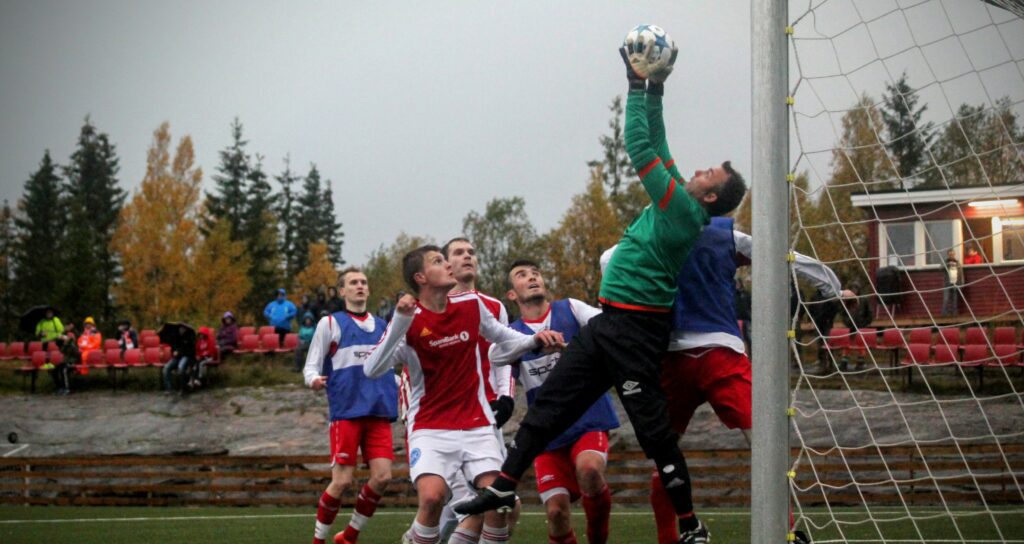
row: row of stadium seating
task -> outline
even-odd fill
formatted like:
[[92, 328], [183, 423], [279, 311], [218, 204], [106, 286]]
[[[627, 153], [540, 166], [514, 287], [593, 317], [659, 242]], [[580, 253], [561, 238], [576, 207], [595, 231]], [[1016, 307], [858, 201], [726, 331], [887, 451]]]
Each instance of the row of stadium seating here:
[[[825, 338], [826, 349], [844, 354], [863, 354], [872, 350], [909, 350], [910, 345], [942, 346], [956, 352], [971, 346], [980, 346], [993, 349], [998, 346], [1009, 346], [1018, 351], [1024, 348], [1018, 340], [1015, 326], [995, 327], [990, 335], [984, 327], [970, 327], [965, 330], [963, 336], [959, 327], [939, 327], [937, 335], [930, 327], [907, 329], [891, 328], [880, 331], [872, 328], [866, 328], [851, 332], [848, 328], [833, 328]], [[977, 353], [978, 349], [971, 349], [972, 353]]]
[[[273, 331], [273, 327], [269, 327], [269, 332], [265, 331], [268, 327], [261, 327], [261, 333], [249, 332], [258, 330], [254, 327], [242, 327], [247, 330], [247, 334], [240, 334], [239, 353], [262, 353], [294, 351], [298, 345], [298, 336], [294, 333], [287, 334], [282, 345], [279, 335]], [[0, 343], [0, 360], [32, 360], [35, 353], [44, 351], [42, 342], [35, 341], [26, 343], [22, 342]], [[158, 336], [153, 331], [142, 331], [139, 336], [140, 349], [146, 349], [168, 347], [161, 343]], [[116, 350], [120, 351], [120, 346], [117, 339], [108, 338], [103, 341], [103, 351]], [[48, 351], [54, 351], [58, 349], [56, 343], [50, 342], [47, 347]]]

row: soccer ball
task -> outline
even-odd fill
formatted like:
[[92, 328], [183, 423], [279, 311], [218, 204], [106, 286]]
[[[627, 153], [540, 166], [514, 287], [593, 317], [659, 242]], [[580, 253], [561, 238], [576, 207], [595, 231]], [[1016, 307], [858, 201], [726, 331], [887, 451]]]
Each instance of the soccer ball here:
[[655, 25], [641, 24], [629, 31], [624, 40], [623, 45], [629, 54], [641, 54], [647, 59], [648, 75], [666, 70], [670, 71], [676, 59], [678, 52], [674, 40], [660, 27]]

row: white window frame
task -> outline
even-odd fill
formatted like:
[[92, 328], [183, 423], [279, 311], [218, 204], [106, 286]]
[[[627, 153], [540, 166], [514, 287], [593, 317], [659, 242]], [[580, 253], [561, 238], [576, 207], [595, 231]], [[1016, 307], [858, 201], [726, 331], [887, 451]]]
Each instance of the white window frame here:
[[[1003, 260], [1003, 217], [996, 216], [992, 218], [992, 233], [993, 249], [991, 257], [991, 263], [995, 265], [1006, 264], [1020, 264], [1024, 263], [1024, 259]], [[1024, 220], [1024, 215], [1020, 216], [1008, 217], [1004, 219]]]
[[[914, 221], [903, 221], [881, 222], [878, 235], [879, 249], [878, 253], [882, 266], [888, 266], [888, 229], [889, 225], [899, 225], [914, 224], [914, 246], [913, 265], [897, 265], [903, 270], [925, 270], [942, 268], [943, 264], [927, 264], [927, 249], [925, 221], [921, 220]], [[927, 222], [944, 222], [949, 221], [951, 226], [953, 248], [957, 255], [957, 259], [962, 263], [963, 253], [963, 241], [961, 219], [935, 219]], [[1001, 242], [1001, 233], [999, 238]]]

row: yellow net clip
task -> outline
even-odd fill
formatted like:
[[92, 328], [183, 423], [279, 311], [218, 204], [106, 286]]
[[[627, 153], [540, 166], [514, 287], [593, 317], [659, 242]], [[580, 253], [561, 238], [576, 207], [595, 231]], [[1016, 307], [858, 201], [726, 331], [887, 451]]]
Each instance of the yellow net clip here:
[[785, 29], [785, 34], [788, 35], [793, 35], [794, 33], [794, 27], [792, 26], [787, 26]]
[[796, 473], [795, 471], [788, 471], [787, 473], [787, 477], [790, 479], [795, 479]]
[[794, 407], [791, 407], [787, 408], [786, 413], [788, 417], [793, 417], [796, 415], [796, 411]]
[[786, 179], [788, 183], [792, 183], [795, 181], [796, 177], [794, 173], [791, 173], [787, 174]]
[[789, 331], [788, 329], [786, 334], [788, 339], [794, 339], [796, 338], [796, 334], [795, 330], [791, 329]]
[[788, 532], [787, 535], [787, 542], [795, 542], [796, 537], [794, 532]]
[[791, 263], [795, 262], [796, 258], [795, 253], [791, 251], [787, 253], [786, 261]]
[[795, 104], [795, 99], [791, 96], [787, 96], [786, 101], [787, 105], [791, 106]]

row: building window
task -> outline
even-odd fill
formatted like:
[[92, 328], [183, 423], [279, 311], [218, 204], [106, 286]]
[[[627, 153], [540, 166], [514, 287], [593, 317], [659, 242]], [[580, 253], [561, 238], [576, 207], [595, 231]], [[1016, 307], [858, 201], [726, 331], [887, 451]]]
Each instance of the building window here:
[[955, 247], [953, 221], [932, 221], [924, 222], [926, 257], [926, 265], [942, 265], [946, 260], [947, 256], [947, 252]]
[[993, 228], [996, 245], [1000, 250], [996, 252], [999, 260], [995, 262], [1024, 262], [1024, 217], [1000, 218], [996, 216], [993, 220]]
[[887, 256], [886, 262], [888, 266], [915, 267], [915, 223], [895, 223], [884, 225], [885, 237], [888, 242], [884, 251]]
[[950, 249], [957, 251], [957, 259], [962, 259], [962, 236], [960, 220], [944, 220], [942, 221], [920, 221], [904, 223], [885, 223], [881, 225], [879, 240], [881, 247], [880, 253], [886, 256], [885, 262], [886, 266], [897, 266], [905, 268], [941, 267], [946, 259], [947, 253]]

